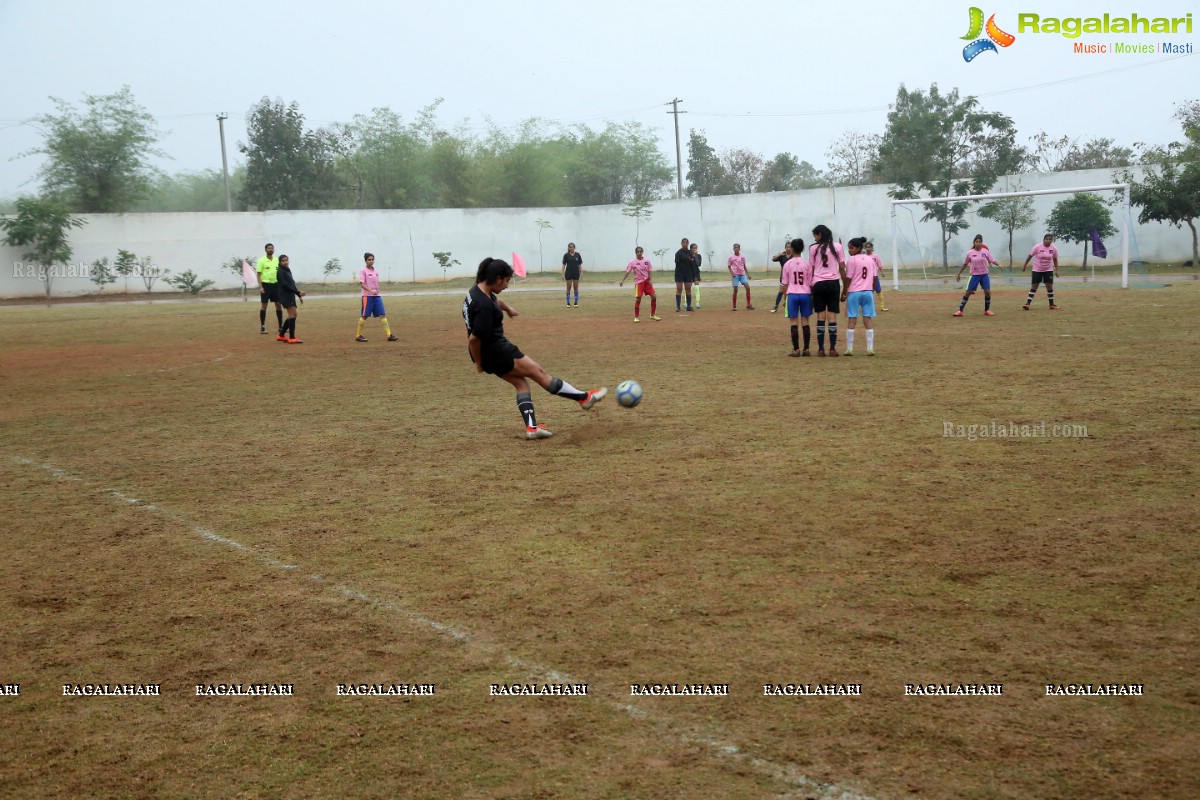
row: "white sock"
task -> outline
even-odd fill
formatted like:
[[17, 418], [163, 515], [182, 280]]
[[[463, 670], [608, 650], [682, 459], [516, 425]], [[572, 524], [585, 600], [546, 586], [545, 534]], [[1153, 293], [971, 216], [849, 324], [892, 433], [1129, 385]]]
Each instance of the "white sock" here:
[[852, 352], [854, 345], [855, 333], [856, 333], [855, 329], [850, 329], [846, 330], [847, 340], [847, 350]]
[[874, 348], [874, 333], [875, 333], [873, 329], [868, 329], [866, 333], [867, 341], [867, 347], [868, 351], [872, 351]]

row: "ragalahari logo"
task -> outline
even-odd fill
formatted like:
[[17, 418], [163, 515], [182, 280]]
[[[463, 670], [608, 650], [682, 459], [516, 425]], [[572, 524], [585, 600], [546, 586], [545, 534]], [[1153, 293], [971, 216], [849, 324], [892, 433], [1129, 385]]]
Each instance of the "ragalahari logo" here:
[[[964, 61], [969, 62], [982, 53], [987, 51], [998, 52], [997, 45], [1001, 47], [1008, 47], [1015, 41], [1015, 37], [999, 28], [995, 21], [995, 15], [988, 17], [985, 26], [983, 11], [977, 7], [971, 7], [969, 11], [970, 17], [970, 26], [967, 34], [960, 38], [972, 41], [962, 49]], [[980, 38], [980, 34], [986, 31], [987, 38]]]

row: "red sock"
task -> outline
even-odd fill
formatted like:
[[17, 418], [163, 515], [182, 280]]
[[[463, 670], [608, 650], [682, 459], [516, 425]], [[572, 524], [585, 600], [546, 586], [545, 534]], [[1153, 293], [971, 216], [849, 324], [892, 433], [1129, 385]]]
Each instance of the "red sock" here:
[[640, 298], [635, 299], [635, 317], [640, 317]]
[[656, 295], [651, 295], [651, 312], [652, 316], [656, 314], [656, 303], [657, 305]]
[[750, 289], [747, 285], [746, 290], [746, 304], [747, 306], [751, 305], [751, 300]]

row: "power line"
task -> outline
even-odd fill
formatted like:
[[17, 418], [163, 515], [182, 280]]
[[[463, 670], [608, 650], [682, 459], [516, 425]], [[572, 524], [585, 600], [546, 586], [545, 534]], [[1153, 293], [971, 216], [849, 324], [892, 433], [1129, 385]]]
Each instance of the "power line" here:
[[[1189, 58], [1190, 54], [1175, 55], [1138, 64], [1132, 64], [1088, 74], [1006, 89], [980, 93], [973, 96], [982, 98], [1024, 92], [1067, 83], [1076, 82], [1155, 65], [1183, 58]], [[815, 111], [785, 112], [740, 112], [694, 111], [695, 116], [712, 117], [743, 117], [766, 118], [779, 117], [788, 118], [822, 116], [887, 111], [890, 106], [871, 106]]]

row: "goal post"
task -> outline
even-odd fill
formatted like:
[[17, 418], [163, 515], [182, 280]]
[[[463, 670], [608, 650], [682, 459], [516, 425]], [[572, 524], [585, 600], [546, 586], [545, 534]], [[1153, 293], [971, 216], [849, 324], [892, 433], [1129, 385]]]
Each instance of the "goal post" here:
[[893, 288], [899, 291], [899, 230], [897, 216], [897, 206], [911, 204], [941, 204], [966, 201], [993, 200], [1017, 197], [1056, 194], [1072, 194], [1086, 192], [1123, 191], [1122, 213], [1122, 223], [1124, 227], [1122, 239], [1122, 261], [1121, 288], [1129, 288], [1129, 245], [1132, 232], [1132, 219], [1130, 209], [1130, 183], [1117, 183], [1092, 186], [1017, 191], [961, 196], [952, 196], [933, 198], [893, 199], [891, 203], [892, 265]]

